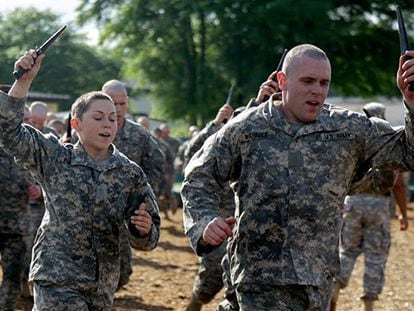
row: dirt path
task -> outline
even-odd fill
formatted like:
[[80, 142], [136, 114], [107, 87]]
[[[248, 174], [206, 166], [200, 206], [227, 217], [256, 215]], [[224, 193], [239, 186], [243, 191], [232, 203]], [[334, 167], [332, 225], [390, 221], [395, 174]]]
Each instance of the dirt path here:
[[[190, 296], [193, 280], [198, 267], [198, 260], [190, 248], [187, 239], [182, 232], [181, 209], [173, 216], [172, 221], [164, 220], [162, 227], [161, 241], [158, 248], [151, 253], [134, 252], [134, 271], [132, 281], [116, 295], [115, 310], [184, 310]], [[376, 310], [383, 310], [410, 311], [414, 310], [414, 223], [413, 219], [414, 211], [410, 209], [410, 229], [406, 232], [398, 231], [399, 225], [395, 218], [392, 222], [392, 241], [391, 252], [387, 266], [385, 287], [380, 299], [376, 304]], [[363, 271], [362, 262], [362, 257], [357, 263], [349, 286], [341, 292], [338, 311], [360, 310], [360, 297], [362, 293], [362, 275]], [[219, 293], [214, 301], [202, 309], [207, 311], [214, 310], [223, 293]]]

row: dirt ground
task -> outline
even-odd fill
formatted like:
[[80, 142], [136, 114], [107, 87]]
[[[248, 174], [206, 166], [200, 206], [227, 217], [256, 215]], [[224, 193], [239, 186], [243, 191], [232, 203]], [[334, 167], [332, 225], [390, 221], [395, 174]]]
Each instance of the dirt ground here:
[[[191, 290], [195, 274], [198, 268], [198, 259], [193, 253], [183, 232], [182, 217], [182, 211], [178, 210], [176, 214], [171, 216], [171, 220], [163, 220], [159, 246], [153, 252], [140, 252], [134, 251], [133, 258], [134, 271], [130, 283], [117, 293], [113, 310], [119, 311], [134, 310], [184, 310], [191, 294]], [[412, 203], [409, 211], [410, 225], [409, 231], [403, 232], [399, 231], [398, 220], [392, 219], [392, 244], [386, 272], [386, 282], [384, 290], [375, 306], [377, 310], [393, 310], [400, 311], [405, 310], [409, 311], [414, 310], [414, 220], [414, 206]], [[361, 310], [360, 297], [362, 293], [362, 276], [363, 270], [362, 263], [363, 257], [357, 263], [349, 286], [342, 291], [338, 304], [337, 311]], [[223, 294], [221, 291], [211, 303], [205, 306], [203, 310], [214, 310]]]

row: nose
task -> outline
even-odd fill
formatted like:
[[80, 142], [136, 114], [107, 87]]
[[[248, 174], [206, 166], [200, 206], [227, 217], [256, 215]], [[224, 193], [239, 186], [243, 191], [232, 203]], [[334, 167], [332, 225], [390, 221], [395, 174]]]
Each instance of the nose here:
[[320, 94], [322, 94], [323, 90], [322, 86], [321, 86], [317, 83], [315, 83], [312, 87], [311, 93], [315, 95]]

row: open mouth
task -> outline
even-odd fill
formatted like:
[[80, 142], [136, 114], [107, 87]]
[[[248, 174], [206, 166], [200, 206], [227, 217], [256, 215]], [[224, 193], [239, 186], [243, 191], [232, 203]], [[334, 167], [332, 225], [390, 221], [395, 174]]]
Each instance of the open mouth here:
[[307, 101], [306, 103], [309, 105], [316, 107], [320, 104], [319, 103], [318, 101]]
[[101, 133], [98, 135], [105, 138], [109, 138], [111, 135], [108, 133]]

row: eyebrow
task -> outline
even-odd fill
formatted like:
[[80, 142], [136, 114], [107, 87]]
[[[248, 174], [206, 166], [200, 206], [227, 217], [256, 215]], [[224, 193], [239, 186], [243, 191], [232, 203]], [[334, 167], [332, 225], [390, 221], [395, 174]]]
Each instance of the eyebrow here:
[[[97, 110], [93, 110], [95, 111], [92, 111], [92, 113], [94, 113], [107, 114], [105, 112]], [[113, 111], [108, 114], [117, 114], [115, 113], [117, 112]]]

